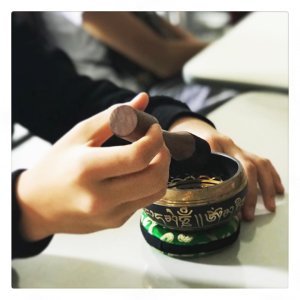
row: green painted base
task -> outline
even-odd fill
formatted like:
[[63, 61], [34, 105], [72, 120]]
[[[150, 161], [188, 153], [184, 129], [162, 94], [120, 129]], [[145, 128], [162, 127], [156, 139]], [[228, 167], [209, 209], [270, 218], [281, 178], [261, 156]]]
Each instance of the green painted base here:
[[153, 247], [161, 251], [165, 254], [172, 256], [186, 257], [204, 255], [218, 251], [231, 244], [236, 240], [239, 234], [240, 224], [239, 217], [235, 216], [226, 223], [218, 227], [204, 231], [178, 231], [164, 227], [154, 221], [143, 211], [141, 217], [141, 230], [146, 241]]

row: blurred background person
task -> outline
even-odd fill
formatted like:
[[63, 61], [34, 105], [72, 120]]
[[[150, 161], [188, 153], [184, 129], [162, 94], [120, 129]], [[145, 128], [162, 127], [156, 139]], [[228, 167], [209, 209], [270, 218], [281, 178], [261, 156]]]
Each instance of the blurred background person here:
[[96, 79], [106, 78], [122, 87], [131, 89], [135, 91], [146, 91], [151, 95], [158, 95], [163, 94], [177, 99], [185, 103], [194, 111], [205, 113], [209, 112], [221, 103], [230, 99], [238, 94], [237, 90], [200, 83], [184, 83], [181, 72], [184, 65], [188, 60], [226, 32], [230, 27], [247, 13], [205, 12], [166, 12], [162, 13], [152, 12], [81, 12], [77, 13], [69, 12], [44, 12], [43, 16], [47, 30], [53, 43], [68, 53], [73, 60], [79, 73], [85, 74]]

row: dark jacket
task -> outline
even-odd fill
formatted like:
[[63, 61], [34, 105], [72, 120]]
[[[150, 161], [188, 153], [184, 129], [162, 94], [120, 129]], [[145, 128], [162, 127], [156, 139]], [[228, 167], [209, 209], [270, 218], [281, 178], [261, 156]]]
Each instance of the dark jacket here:
[[[53, 143], [80, 121], [104, 110], [115, 103], [126, 102], [133, 98], [136, 94], [131, 91], [119, 88], [107, 80], [94, 81], [87, 77], [78, 75], [69, 57], [63, 52], [51, 46], [46, 36], [43, 36], [42, 25], [36, 21], [37, 13], [30, 14], [15, 12], [12, 15], [12, 122], [21, 124], [34, 134], [48, 141]], [[38, 242], [28, 242], [22, 239], [18, 229], [20, 216], [20, 212], [15, 193], [15, 183], [21, 170], [17, 170], [12, 175], [12, 258], [32, 256], [38, 254], [47, 246], [51, 239], [50, 237]], [[186, 105], [167, 97], [157, 96], [151, 98], [146, 111], [158, 119], [163, 129], [167, 129], [175, 119], [184, 116], [193, 116], [211, 123], [210, 121], [198, 114], [192, 113]], [[111, 138], [107, 144], [115, 144], [121, 142], [115, 138]]]

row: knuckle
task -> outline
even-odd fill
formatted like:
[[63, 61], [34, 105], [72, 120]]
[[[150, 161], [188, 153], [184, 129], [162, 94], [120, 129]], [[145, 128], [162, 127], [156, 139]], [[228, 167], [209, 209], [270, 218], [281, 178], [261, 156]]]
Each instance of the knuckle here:
[[147, 167], [150, 161], [148, 148], [143, 145], [139, 145], [138, 147], [134, 147], [133, 151], [132, 156], [133, 163], [137, 166], [138, 169], [143, 169]]
[[271, 188], [270, 188], [265, 191], [265, 192], [268, 203], [269, 202], [273, 201], [275, 196], [276, 196], [276, 192], [275, 189]]
[[88, 174], [88, 161], [86, 156], [82, 155], [77, 155], [76, 159], [73, 165], [73, 171], [72, 173], [75, 178], [79, 181], [81, 181], [85, 179]]
[[158, 161], [161, 162], [165, 164], [169, 164], [171, 160], [171, 154], [167, 146], [165, 145], [163, 145], [159, 151], [158, 156]]
[[164, 169], [162, 173], [162, 187], [163, 187], [167, 186], [169, 178], [169, 167], [168, 167]]
[[132, 163], [134, 160], [133, 155], [123, 155], [125, 154], [121, 151], [117, 151], [119, 152], [114, 153], [114, 161], [120, 166], [124, 166], [126, 169], [127, 165], [133, 164]]
[[164, 146], [161, 151], [162, 152], [162, 156], [163, 162], [164, 160], [166, 164], [169, 165], [171, 161], [171, 155], [169, 149], [165, 146]]
[[108, 212], [110, 209], [109, 201], [108, 201], [103, 197], [97, 197], [94, 195], [88, 195], [84, 200], [82, 205], [81, 206], [81, 212], [85, 215], [89, 217], [93, 217], [97, 216], [102, 215]]
[[156, 168], [152, 175], [153, 179], [153, 181], [152, 181], [157, 190], [158, 191], [166, 188], [169, 176], [169, 169], [164, 167], [165, 168]]
[[83, 200], [81, 206], [80, 205], [80, 210], [84, 215], [89, 217], [92, 216], [96, 215], [96, 213], [98, 210], [98, 209], [95, 202], [95, 198], [93, 196], [89, 195], [87, 195]]
[[228, 136], [224, 135], [221, 135], [221, 138], [222, 142], [226, 144], [226, 145], [230, 145], [234, 144], [233, 140]]
[[118, 219], [114, 220], [113, 224], [109, 227], [113, 228], [118, 228], [122, 226], [126, 223], [129, 218], [129, 216], [124, 216], [120, 217]]
[[219, 144], [216, 138], [212, 137], [213, 136], [209, 136], [204, 139], [208, 142], [209, 146], [210, 144], [211, 149], [215, 151], [219, 149]]
[[255, 194], [250, 194], [247, 198], [243, 206], [243, 210], [246, 211], [253, 211], [255, 209], [257, 201], [257, 198]]
[[169, 168], [167, 167], [163, 167], [165, 168], [158, 168], [156, 172], [153, 177], [154, 177], [155, 182], [157, 189], [161, 190], [162, 189], [166, 188], [168, 184], [169, 176]]
[[255, 164], [250, 161], [244, 163], [244, 167], [247, 172], [252, 175], [256, 173], [256, 168]]
[[259, 164], [264, 168], [266, 168], [270, 166], [270, 164], [271, 164], [269, 159], [265, 158], [260, 158], [259, 160]]

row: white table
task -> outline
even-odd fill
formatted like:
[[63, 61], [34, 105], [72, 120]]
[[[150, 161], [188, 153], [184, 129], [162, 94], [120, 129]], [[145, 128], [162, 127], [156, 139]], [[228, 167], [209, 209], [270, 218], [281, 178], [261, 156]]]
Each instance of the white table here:
[[222, 84], [232, 85], [236, 87], [253, 87], [284, 91], [288, 89], [288, 12], [256, 12], [250, 14], [218, 40], [189, 60], [185, 65], [183, 69], [184, 78], [188, 82], [199, 80]]
[[[164, 255], [152, 248], [144, 241], [139, 228], [139, 220], [140, 212], [138, 212], [121, 228], [85, 235], [68, 235], [62, 234], [56, 235], [47, 249], [41, 254], [33, 258], [14, 260], [12, 264], [14, 285], [20, 287], [127, 287], [137, 288], [148, 287], [184, 288], [189, 287], [288, 287], [288, 193], [283, 197], [277, 197], [277, 214], [269, 214], [260, 203], [257, 208], [255, 221], [248, 223], [243, 222], [239, 239], [231, 246], [216, 254], [192, 260], [182, 260], [169, 257]], [[271, 159], [279, 171], [286, 188], [288, 188], [288, 96], [278, 94], [251, 93], [242, 95], [226, 104], [215, 111], [210, 116], [220, 130], [232, 136], [241, 146]], [[13, 153], [14, 169], [22, 165], [21, 152], [32, 153], [27, 159], [27, 164], [33, 164], [28, 159], [38, 159], [36, 147], [41, 146], [42, 152], [47, 151], [48, 145], [36, 139], [29, 142]]]

